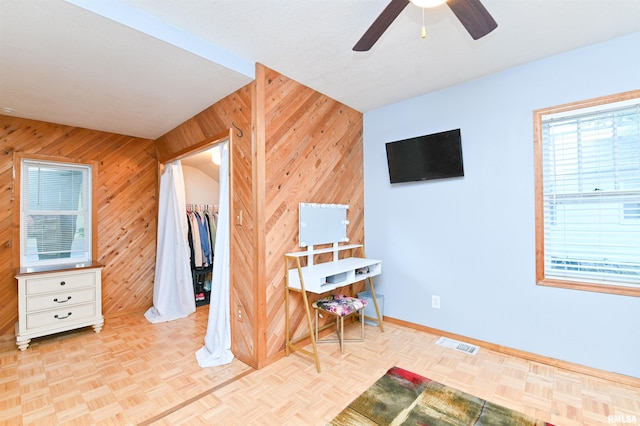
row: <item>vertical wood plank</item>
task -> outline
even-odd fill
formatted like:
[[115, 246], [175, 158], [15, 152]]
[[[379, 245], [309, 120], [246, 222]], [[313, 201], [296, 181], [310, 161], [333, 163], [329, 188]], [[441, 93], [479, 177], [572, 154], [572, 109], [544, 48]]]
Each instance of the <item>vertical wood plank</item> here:
[[265, 178], [266, 174], [265, 165], [266, 126], [265, 121], [266, 87], [265, 75], [268, 70], [262, 65], [257, 63], [256, 70], [255, 107], [253, 109], [254, 139], [252, 151], [253, 165], [253, 216], [255, 221], [253, 238], [254, 244], [253, 250], [254, 268], [253, 287], [257, 290], [255, 296], [255, 309], [257, 322], [254, 332], [254, 339], [256, 343], [258, 364], [260, 365], [266, 358], [266, 331], [268, 327], [265, 310], [266, 306], [266, 293], [263, 286], [266, 281], [265, 259], [266, 261], [265, 242]]

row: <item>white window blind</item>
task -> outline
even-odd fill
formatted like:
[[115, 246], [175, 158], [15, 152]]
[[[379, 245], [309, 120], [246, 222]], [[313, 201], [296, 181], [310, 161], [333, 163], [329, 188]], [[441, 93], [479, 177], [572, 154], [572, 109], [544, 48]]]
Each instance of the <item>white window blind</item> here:
[[20, 223], [21, 241], [21, 266], [29, 266], [79, 262], [91, 260], [91, 166], [68, 163], [47, 162], [23, 159], [21, 163], [21, 219]]
[[542, 118], [542, 126], [545, 278], [603, 284], [640, 286], [640, 215], [637, 208], [640, 204], [640, 99], [618, 105], [612, 104], [595, 109], [577, 110]]

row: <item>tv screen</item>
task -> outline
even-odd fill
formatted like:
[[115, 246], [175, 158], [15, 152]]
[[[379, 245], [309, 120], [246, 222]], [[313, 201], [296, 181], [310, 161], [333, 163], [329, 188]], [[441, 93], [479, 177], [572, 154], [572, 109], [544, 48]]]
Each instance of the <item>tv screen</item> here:
[[396, 183], [447, 178], [464, 176], [460, 128], [448, 131], [386, 143], [386, 148], [390, 180], [391, 184]]

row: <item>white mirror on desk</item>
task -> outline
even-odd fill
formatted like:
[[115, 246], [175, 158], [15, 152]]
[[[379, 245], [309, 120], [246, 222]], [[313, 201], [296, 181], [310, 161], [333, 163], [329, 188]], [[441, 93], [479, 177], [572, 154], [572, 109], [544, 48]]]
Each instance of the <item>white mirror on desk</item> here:
[[299, 208], [299, 243], [300, 247], [306, 247], [315, 245], [335, 243], [348, 242], [347, 233], [347, 227], [348, 223], [347, 216], [348, 205], [336, 204], [300, 203]]
[[[305, 252], [291, 253], [286, 255], [291, 258], [307, 257], [307, 265], [299, 269], [288, 269], [288, 287], [295, 289], [302, 289], [301, 277], [303, 278], [305, 290], [317, 293], [321, 293], [380, 274], [381, 262], [377, 260], [364, 259], [364, 253], [362, 244], [339, 244], [348, 242], [347, 231], [348, 220], [347, 215], [348, 205], [338, 204], [327, 204], [299, 203], [299, 245], [307, 248]], [[333, 262], [323, 262], [316, 264], [313, 256], [323, 253], [333, 253]], [[348, 250], [352, 255], [340, 260], [339, 252]], [[332, 244], [332, 247], [317, 249], [313, 245]], [[356, 257], [358, 252], [363, 257]]]

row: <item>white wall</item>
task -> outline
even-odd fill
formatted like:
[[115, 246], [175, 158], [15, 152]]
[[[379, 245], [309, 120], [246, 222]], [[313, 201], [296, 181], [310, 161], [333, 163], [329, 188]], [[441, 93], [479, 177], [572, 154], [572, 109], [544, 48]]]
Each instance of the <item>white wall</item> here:
[[[546, 356], [640, 378], [640, 298], [535, 286], [534, 164], [532, 110], [640, 88], [640, 32], [632, 35], [542, 60], [369, 112], [364, 115], [365, 224], [367, 257], [383, 260], [383, 273], [376, 281], [377, 291], [385, 296], [384, 314], [391, 317]], [[465, 174], [463, 178], [390, 185], [386, 160], [385, 142], [461, 127]], [[431, 309], [431, 295], [441, 296], [441, 310]]]
[[219, 182], [211, 178], [203, 172], [193, 167], [183, 165], [183, 172], [185, 184], [185, 192], [186, 202], [189, 204], [200, 204], [219, 205]]

